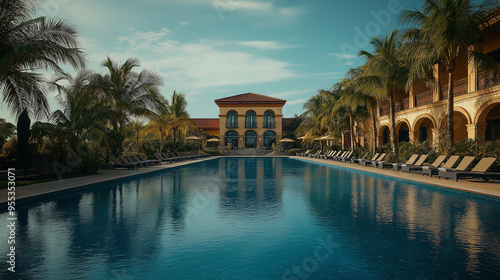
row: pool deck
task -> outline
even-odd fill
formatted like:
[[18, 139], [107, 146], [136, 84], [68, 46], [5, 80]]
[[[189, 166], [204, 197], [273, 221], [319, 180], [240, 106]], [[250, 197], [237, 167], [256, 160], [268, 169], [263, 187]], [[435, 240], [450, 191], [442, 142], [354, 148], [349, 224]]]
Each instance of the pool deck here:
[[[205, 161], [221, 157], [217, 156], [174, 163], [164, 163], [159, 166], [154, 166], [132, 170], [124, 169], [103, 170], [99, 174], [31, 185], [16, 188], [15, 197], [17, 201], [28, 198], [32, 198], [49, 194], [109, 181], [111, 181], [159, 171]], [[290, 158], [346, 168], [394, 177], [437, 186], [500, 198], [500, 181], [494, 181], [486, 182], [481, 179], [475, 180], [460, 180], [457, 182], [450, 180], [439, 179], [435, 177], [422, 176], [416, 173], [411, 174], [399, 172], [395, 172], [390, 169], [381, 169], [361, 166], [356, 164], [338, 162], [330, 160], [318, 159], [306, 157], [291, 156]], [[0, 204], [7, 203], [7, 188], [0, 190]]]
[[389, 176], [418, 182], [436, 186], [458, 190], [500, 198], [500, 181], [491, 181], [487, 182], [481, 179], [461, 179], [456, 182], [452, 180], [440, 179], [435, 176], [431, 177], [427, 176], [423, 176], [418, 173], [410, 173], [412, 174], [392, 171], [392, 169], [384, 169], [374, 168], [370, 166], [361, 166], [357, 164], [344, 163], [331, 160], [317, 159], [308, 157], [292, 156], [289, 158], [291, 158], [335, 166], [352, 169]]
[[[153, 166], [131, 170], [127, 169], [102, 170], [99, 174], [61, 180], [30, 185], [16, 188], [15, 193], [15, 199], [18, 201], [23, 199], [46, 195], [48, 194], [86, 186], [99, 183], [116, 180], [143, 174], [151, 173], [191, 164], [219, 158], [219, 156], [214, 157], [210, 157], [172, 163], [163, 163], [158, 166]], [[2, 189], [0, 192], [0, 204], [7, 202], [7, 189]]]

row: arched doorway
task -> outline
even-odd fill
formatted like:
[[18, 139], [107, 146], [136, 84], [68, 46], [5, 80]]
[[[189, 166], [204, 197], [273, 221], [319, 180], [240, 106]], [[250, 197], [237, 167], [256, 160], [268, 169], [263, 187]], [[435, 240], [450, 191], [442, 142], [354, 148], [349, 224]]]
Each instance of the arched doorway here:
[[[453, 118], [454, 126], [453, 124], [454, 132], [454, 142], [459, 142], [463, 140], [468, 138], [468, 134], [467, 129], [468, 120], [466, 116], [462, 112], [458, 111], [454, 111], [453, 114]], [[440, 123], [440, 130], [446, 132], [448, 128], [447, 125], [448, 115], [445, 113], [442, 117], [442, 119]]]
[[498, 104], [490, 110], [485, 119], [486, 123], [485, 140], [490, 141], [500, 140], [500, 104]]
[[255, 148], [257, 147], [257, 143], [256, 139], [257, 137], [256, 132], [252, 131], [247, 131], [245, 134], [245, 148]]
[[415, 142], [418, 143], [427, 143], [428, 147], [433, 145], [433, 131], [435, 127], [434, 124], [433, 120], [426, 116], [421, 116], [417, 121], [414, 126], [415, 138]]
[[266, 128], [275, 128], [275, 120], [274, 113], [271, 111], [266, 111], [264, 114], [264, 122], [263, 127]]
[[390, 143], [390, 130], [388, 126], [383, 126], [380, 133], [379, 134], [379, 145], [384, 145]]
[[398, 137], [398, 141], [399, 143], [404, 142], [410, 142], [409, 131], [409, 127], [407, 123], [403, 121], [397, 125], [397, 129], [396, 129]]
[[256, 113], [253, 111], [249, 111], [246, 113], [245, 120], [245, 128], [256, 128], [257, 126], [256, 117]]
[[264, 146], [268, 148], [272, 148], [272, 144], [276, 144], [276, 135], [274, 131], [266, 131], [264, 134]]
[[227, 131], [225, 137], [225, 142], [226, 146], [230, 144], [231, 144], [232, 148], [238, 148], [238, 133], [235, 131]]

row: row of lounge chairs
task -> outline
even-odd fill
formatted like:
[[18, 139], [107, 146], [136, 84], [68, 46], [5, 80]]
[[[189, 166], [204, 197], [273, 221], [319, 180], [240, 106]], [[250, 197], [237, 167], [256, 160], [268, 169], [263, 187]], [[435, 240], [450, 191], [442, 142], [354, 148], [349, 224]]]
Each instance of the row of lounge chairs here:
[[191, 152], [181, 152], [174, 154], [172, 152], [170, 157], [167, 157], [163, 152], [162, 154], [156, 153], [155, 155], [156, 159], [146, 159], [145, 156], [140, 154], [136, 155], [120, 155], [117, 157], [113, 156], [109, 156], [114, 168], [123, 168], [136, 169], [140, 167], [146, 167], [155, 165], [159, 165], [163, 162], [176, 162], [186, 160], [199, 158], [204, 157], [208, 157], [209, 155], [201, 152], [197, 153]]
[[500, 179], [500, 173], [487, 172], [497, 159], [495, 158], [482, 158], [471, 171], [466, 171], [476, 158], [471, 156], [466, 156], [456, 165], [460, 157], [456, 155], [452, 155], [446, 161], [446, 156], [442, 155], [438, 157], [435, 161], [430, 164], [425, 164], [429, 155], [423, 155], [413, 154], [406, 163], [391, 163], [384, 161], [386, 153], [381, 154], [377, 153], [370, 159], [366, 159], [368, 153], [359, 159], [351, 157], [352, 152], [332, 151], [325, 152], [319, 151], [312, 155], [309, 150], [304, 153], [296, 155], [298, 156], [338, 160], [336, 161], [349, 162], [365, 166], [377, 167], [381, 169], [391, 166], [393, 171], [398, 171], [410, 173], [413, 171], [420, 171], [422, 175], [427, 175], [431, 176], [436, 175], [440, 178], [451, 179], [457, 180], [463, 178], [480, 178], [486, 181], [493, 179]]

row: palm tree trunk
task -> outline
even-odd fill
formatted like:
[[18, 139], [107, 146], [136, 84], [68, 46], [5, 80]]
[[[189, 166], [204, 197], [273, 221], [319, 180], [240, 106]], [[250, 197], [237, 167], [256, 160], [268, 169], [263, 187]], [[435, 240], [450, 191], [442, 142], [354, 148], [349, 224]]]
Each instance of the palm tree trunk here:
[[159, 147], [160, 154], [162, 153], [163, 143], [163, 132], [164, 131], [160, 130], [160, 149]]
[[136, 134], [136, 153], [139, 153], [139, 131], [137, 131]]
[[395, 116], [395, 105], [394, 96], [394, 92], [391, 88], [391, 90], [389, 94], [390, 112], [390, 121], [391, 141], [391, 150], [393, 154], [397, 154], [397, 142], [396, 135]]
[[373, 140], [372, 138], [373, 153], [375, 154], [377, 147], [377, 128], [376, 121], [377, 123], [376, 114], [376, 106], [374, 105], [370, 105], [371, 116], [372, 120]]
[[454, 118], [453, 114], [454, 104], [454, 69], [453, 69], [449, 71], [448, 76], [448, 117], [447, 132], [448, 136], [447, 141], [447, 156], [450, 156], [452, 151], [452, 146], [454, 142]]
[[350, 126], [350, 136], [351, 140], [350, 138], [351, 146], [351, 151], [354, 151], [354, 147], [355, 143], [354, 138], [354, 132], [353, 127], [354, 129], [353, 114], [351, 113], [349, 114]]
[[176, 145], [176, 130], [174, 130], [173, 133], [173, 152], [175, 155]]

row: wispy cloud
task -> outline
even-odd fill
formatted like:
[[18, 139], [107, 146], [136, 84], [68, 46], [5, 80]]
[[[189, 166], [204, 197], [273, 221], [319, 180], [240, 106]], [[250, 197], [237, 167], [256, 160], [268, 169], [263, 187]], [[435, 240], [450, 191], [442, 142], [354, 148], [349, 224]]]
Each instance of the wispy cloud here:
[[305, 98], [296, 99], [296, 100], [289, 101], [288, 100], [286, 104], [289, 105], [303, 104], [304, 103], [309, 99], [309, 97], [305, 97]]
[[190, 22], [186, 21], [182, 21], [178, 24], [182, 27], [182, 26], [186, 26], [190, 24]]
[[[290, 69], [291, 64], [276, 59], [237, 50], [231, 50], [231, 44], [234, 48], [234, 42], [207, 40], [200, 40], [193, 42], [184, 42], [173, 40], [169, 38], [172, 31], [164, 28], [159, 31], [139, 32], [137, 31], [128, 36], [122, 36], [117, 38], [120, 44], [120, 51], [112, 56], [122, 59], [132, 56], [139, 56], [143, 58], [143, 66], [150, 68], [160, 73], [165, 79], [166, 84], [178, 89], [189, 90], [193, 93], [201, 93], [208, 87], [216, 87], [234, 85], [245, 85], [279, 81], [296, 76], [295, 72]], [[275, 46], [280, 46], [276, 42], [269, 43], [260, 45]], [[255, 46], [254, 42], [249, 44]]]
[[238, 41], [240, 42], [236, 42], [236, 44], [255, 48], [259, 49], [278, 50], [287, 49], [285, 48], [290, 48], [291, 46], [281, 44], [281, 43], [274, 41]]
[[337, 53], [330, 53], [327, 55], [331, 56], [335, 56], [336, 58], [343, 59], [352, 59], [357, 58], [360, 56], [353, 54]]

